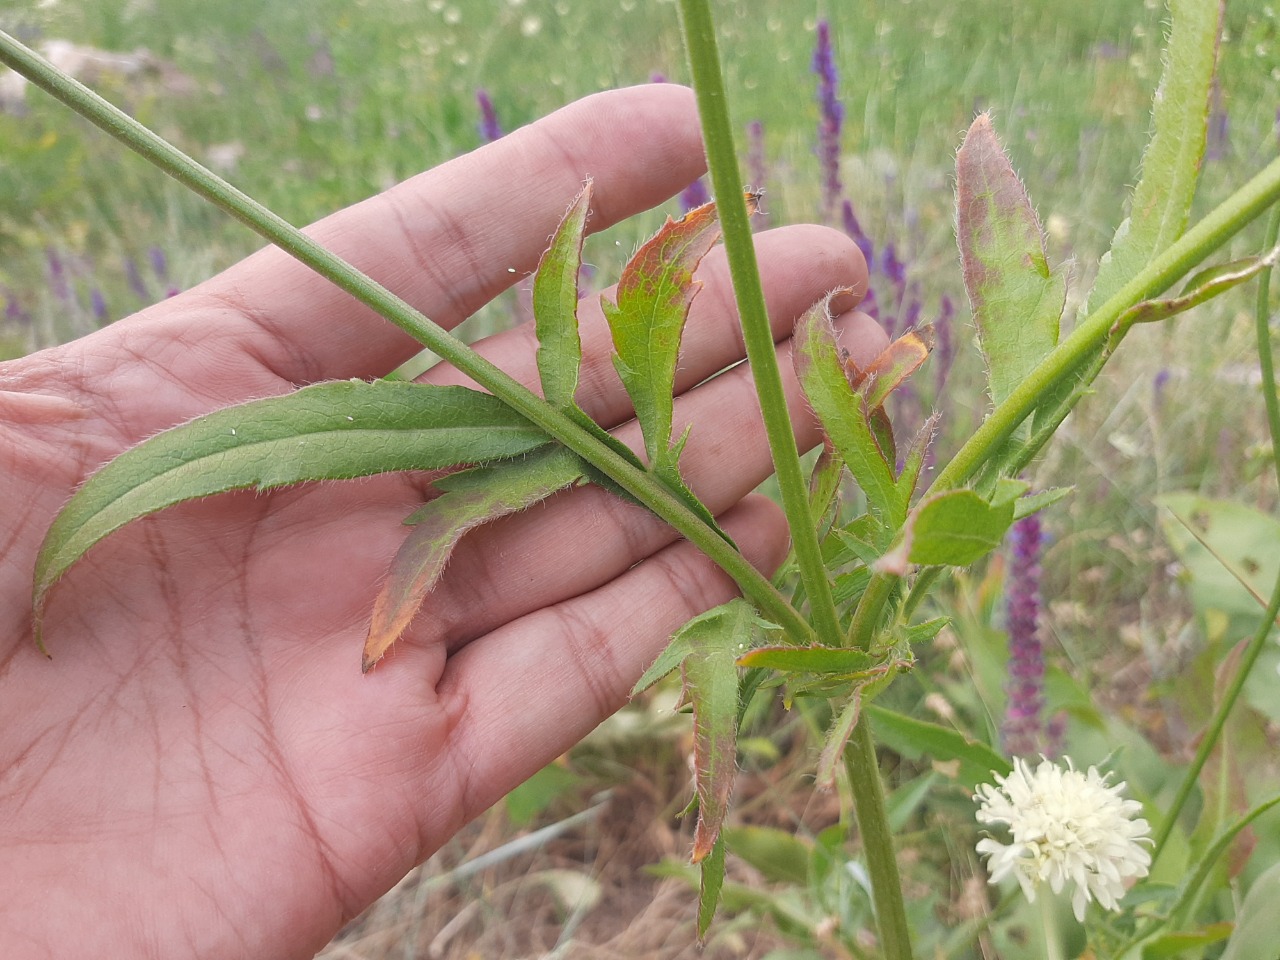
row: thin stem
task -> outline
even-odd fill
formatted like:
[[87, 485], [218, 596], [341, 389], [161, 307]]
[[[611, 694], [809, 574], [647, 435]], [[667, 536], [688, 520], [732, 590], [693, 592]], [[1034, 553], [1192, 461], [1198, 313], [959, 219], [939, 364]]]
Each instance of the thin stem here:
[[812, 629], [773, 585], [737, 551], [659, 483], [595, 439], [582, 428], [395, 295], [196, 162], [96, 94], [52, 66], [14, 38], [0, 30], [0, 63], [6, 64], [199, 195], [207, 199], [404, 330], [615, 481], [702, 550], [737, 582], [740, 588], [761, 610], [800, 642], [812, 639]]
[[857, 822], [866, 858], [882, 955], [888, 960], [910, 960], [912, 953], [909, 928], [906, 915], [892, 834], [888, 824], [884, 793], [869, 726], [864, 717], [854, 729], [845, 753], [845, 764], [852, 791]]
[[1063, 960], [1062, 938], [1057, 915], [1057, 898], [1049, 895], [1048, 890], [1042, 890], [1039, 898], [1045, 960]]
[[728, 263], [738, 306], [747, 355], [755, 383], [794, 550], [818, 635], [828, 642], [842, 634], [809, 503], [807, 491], [776, 357], [776, 349], [765, 303], [742, 188], [712, 18], [707, 0], [680, 0], [681, 17], [714, 193], [717, 199]]
[[[1257, 660], [1265, 646], [1280, 609], [1280, 578], [1278, 578], [1267, 607], [1247, 647], [1230, 685], [1214, 713], [1172, 804], [1156, 834], [1152, 856], [1153, 864], [1161, 854], [1210, 754], [1219, 740], [1226, 722]], [[1262, 378], [1261, 384], [1277, 470], [1276, 479], [1280, 484], [1280, 400], [1277, 396], [1269, 320], [1269, 291], [1272, 270], [1268, 268], [1260, 274], [1256, 316], [1256, 334]], [[1280, 230], [1280, 209], [1277, 209], [1268, 225], [1266, 248], [1274, 247]]]

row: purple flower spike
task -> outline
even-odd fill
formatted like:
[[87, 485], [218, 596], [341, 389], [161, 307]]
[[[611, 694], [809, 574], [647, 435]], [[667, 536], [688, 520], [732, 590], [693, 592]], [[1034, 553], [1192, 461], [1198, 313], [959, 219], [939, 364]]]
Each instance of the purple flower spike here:
[[100, 324], [105, 323], [108, 319], [108, 308], [103, 294], [99, 288], [95, 287], [91, 289], [90, 298], [91, 308], [95, 318]]
[[153, 271], [158, 279], [163, 282], [168, 281], [168, 267], [166, 255], [162, 249], [156, 246], [152, 246], [148, 252], [148, 257]]
[[859, 305], [859, 309], [870, 317], [875, 320], [879, 320], [879, 311], [877, 299], [874, 289], [869, 287], [863, 299]]
[[869, 271], [874, 267], [874, 246], [871, 240], [864, 232], [855, 214], [851, 201], [847, 199], [843, 201], [841, 209], [843, 228], [848, 236], [853, 240], [862, 253]]
[[698, 178], [686, 187], [680, 195], [680, 201], [681, 209], [686, 213], [710, 201], [710, 197], [702, 178]]
[[837, 95], [838, 77], [831, 44], [829, 21], [823, 20], [817, 24], [817, 41], [812, 61], [812, 72], [818, 75], [817, 98], [820, 112], [817, 151], [824, 176], [822, 217], [829, 221], [833, 218], [837, 204], [843, 191], [840, 176], [840, 141], [845, 108]]
[[483, 89], [476, 89], [476, 100], [481, 113], [481, 121], [478, 127], [479, 132], [484, 142], [492, 142], [503, 137], [503, 132], [499, 123], [493, 103], [488, 93]]
[[1008, 699], [1002, 734], [1006, 753], [1012, 756], [1031, 756], [1049, 747], [1042, 717], [1045, 666], [1043, 649], [1038, 630], [1040, 591], [1042, 532], [1039, 516], [1033, 514], [1015, 523], [1010, 532], [1010, 556], [1007, 586], [1007, 629], [1009, 637], [1009, 673], [1006, 690]]
[[906, 263], [899, 261], [894, 244], [888, 243], [885, 248], [882, 264], [882, 271], [900, 293], [906, 287]]
[[49, 283], [50, 290], [57, 299], [65, 303], [70, 303], [72, 299], [71, 289], [67, 278], [65, 266], [61, 257], [54, 248], [50, 247], [46, 249], [46, 260], [48, 269]]
[[131, 290], [140, 301], [147, 302], [151, 297], [139, 270], [137, 262], [131, 257], [125, 259], [125, 271], [128, 284]]

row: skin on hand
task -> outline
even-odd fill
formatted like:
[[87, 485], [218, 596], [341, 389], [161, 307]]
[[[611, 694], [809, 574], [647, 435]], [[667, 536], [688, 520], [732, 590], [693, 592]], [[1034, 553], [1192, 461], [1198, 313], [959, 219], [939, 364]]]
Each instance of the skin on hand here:
[[[623, 703], [632, 684], [681, 622], [736, 593], [730, 580], [656, 518], [592, 486], [569, 491], [465, 537], [437, 591], [384, 663], [363, 677], [359, 657], [370, 606], [405, 530], [400, 521], [428, 495], [422, 476], [406, 475], [222, 496], [169, 509], [118, 531], [91, 551], [51, 595], [45, 635], [54, 660], [41, 658], [31, 638], [30, 593], [35, 554], [48, 524], [78, 483], [109, 458], [157, 431], [229, 404], [328, 379], [381, 376], [416, 351], [412, 340], [277, 250], [267, 249], [191, 291], [81, 340], [0, 366], [0, 631], [0, 935], [8, 957], [306, 957], [469, 820], [574, 743]], [[585, 176], [594, 176], [593, 230], [664, 201], [702, 172], [696, 113], [688, 90], [662, 85], [602, 93], [312, 226], [310, 233], [449, 328], [535, 266], [550, 232]], [[705, 261], [681, 356], [677, 425], [696, 423], [681, 463], [690, 486], [708, 503], [754, 564], [771, 571], [786, 551], [786, 529], [776, 505], [750, 492], [771, 470], [748, 370], [701, 382], [744, 355], [722, 256]], [[780, 352], [795, 318], [832, 287], [866, 285], [866, 270], [852, 241], [829, 229], [799, 226], [763, 233], [755, 239]], [[597, 302], [582, 302], [582, 407], [608, 427], [626, 422], [631, 411], [609, 361], [608, 333]], [[479, 350], [525, 384], [536, 384], [533, 332], [527, 327], [490, 337]], [[884, 346], [883, 333], [863, 314], [842, 317], [845, 346], [865, 364]], [[797, 436], [806, 449], [818, 436], [783, 359]], [[424, 381], [466, 382], [456, 371], [437, 367]], [[640, 432], [630, 423], [617, 433], [638, 448]]]

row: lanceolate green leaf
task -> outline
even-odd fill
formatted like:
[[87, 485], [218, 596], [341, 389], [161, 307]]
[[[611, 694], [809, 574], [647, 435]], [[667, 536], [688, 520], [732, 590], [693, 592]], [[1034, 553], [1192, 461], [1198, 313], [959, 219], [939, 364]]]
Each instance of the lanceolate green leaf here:
[[1143, 155], [1141, 177], [1135, 189], [1129, 217], [1118, 228], [1109, 253], [1104, 257], [1088, 300], [1088, 310], [1104, 304], [1157, 255], [1182, 235], [1188, 221], [1206, 141], [1207, 117], [1224, 4], [1210, 0], [1170, 0], [1172, 23], [1161, 79], [1153, 101], [1151, 138]]
[[854, 390], [846, 376], [838, 350], [830, 313], [830, 300], [846, 291], [837, 291], [809, 310], [798, 323], [793, 339], [794, 348], [793, 359], [798, 378], [805, 395], [839, 456], [845, 463], [864, 492], [872, 511], [889, 525], [896, 527], [905, 516], [905, 502], [896, 487], [893, 471], [875, 436], [868, 408], [863, 397]]
[[578, 284], [583, 238], [592, 195], [592, 184], [589, 180], [570, 206], [542, 257], [534, 281], [532, 296], [538, 345], [537, 362], [544, 397], [548, 403], [562, 410], [574, 406], [574, 396], [578, 383], [581, 355], [581, 345], [577, 320]]
[[35, 565], [34, 606], [38, 628], [48, 590], [91, 546], [126, 523], [179, 502], [240, 488], [266, 489], [311, 480], [344, 479], [395, 471], [430, 469], [516, 457], [550, 441], [546, 434], [494, 397], [459, 386], [433, 386], [402, 382], [347, 381], [309, 386], [290, 394], [232, 406], [163, 432], [120, 455], [87, 480], [58, 515], [47, 534]]
[[1065, 277], [1049, 270], [1041, 228], [1024, 189], [996, 137], [989, 116], [983, 113], [973, 122], [957, 155], [957, 233], [965, 281], [988, 370], [990, 396], [995, 404], [1003, 402], [1057, 343], [1066, 290]]
[[466, 532], [491, 520], [526, 508], [579, 480], [583, 473], [580, 458], [562, 446], [537, 451], [522, 459], [485, 466], [452, 475], [437, 481], [435, 486], [443, 492], [405, 521], [415, 525], [392, 562], [387, 581], [375, 602], [362, 659], [362, 669], [367, 672], [405, 630], [425, 598], [438, 581], [456, 544]]
[[674, 379], [681, 336], [690, 305], [701, 284], [692, 278], [698, 263], [719, 239], [720, 231], [714, 204], [708, 204], [691, 211], [678, 221], [668, 220], [659, 232], [641, 247], [625, 268], [617, 288], [616, 303], [601, 299], [616, 351], [614, 363], [633, 404], [645, 441], [651, 467], [660, 473], [673, 457], [670, 445], [672, 428]]
[[758, 647], [739, 657], [737, 662], [739, 666], [767, 668], [790, 672], [847, 675], [864, 674], [881, 664], [881, 660], [866, 652], [847, 648], [778, 646]]
[[899, 545], [877, 563], [880, 569], [900, 574], [905, 571], [907, 561], [921, 565], [951, 565], [964, 566], [972, 563], [1000, 545], [1014, 517], [1015, 500], [1011, 498], [996, 502], [988, 502], [972, 490], [960, 489], [928, 497], [919, 503], [903, 528]]
[[937, 761], [960, 761], [959, 778], [961, 783], [971, 788], [978, 783], [990, 781], [993, 774], [1006, 775], [1011, 772], [1012, 767], [1006, 759], [985, 743], [970, 739], [958, 731], [921, 720], [871, 704], [864, 709], [870, 719], [878, 741], [910, 758], [926, 755]]
[[736, 751], [739, 687], [736, 659], [749, 645], [760, 622], [752, 606], [740, 598], [708, 611], [683, 626], [672, 643], [687, 643], [689, 651], [683, 661], [684, 699], [693, 706], [694, 720], [695, 781], [699, 813], [692, 854], [692, 861], [700, 862], [712, 853], [726, 814], [737, 768]]

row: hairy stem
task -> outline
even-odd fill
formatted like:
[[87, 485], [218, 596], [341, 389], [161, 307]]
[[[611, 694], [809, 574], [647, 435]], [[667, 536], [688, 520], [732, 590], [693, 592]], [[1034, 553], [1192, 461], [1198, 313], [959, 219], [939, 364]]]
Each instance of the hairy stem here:
[[[1190, 766], [1180, 784], [1178, 792], [1155, 837], [1152, 856], [1153, 864], [1163, 851], [1177, 821], [1198, 780], [1208, 758], [1220, 738], [1226, 722], [1252, 670], [1265, 646], [1280, 609], [1280, 578], [1278, 578], [1254, 636], [1250, 640], [1229, 687], [1215, 710]], [[1277, 393], [1271, 343], [1269, 299], [1271, 267], [1260, 273], [1256, 315], [1256, 337], [1262, 376], [1261, 385], [1275, 460], [1277, 482], [1280, 482], [1280, 402]], [[1269, 249], [1275, 246], [1280, 228], [1280, 207], [1269, 221], [1265, 246]]]
[[908, 925], [891, 829], [888, 823], [884, 794], [869, 725], [864, 718], [855, 727], [845, 752], [845, 767], [849, 778], [859, 830], [866, 858], [882, 955], [888, 960], [910, 960], [912, 952]]
[[590, 434], [394, 294], [201, 165], [102, 98], [51, 65], [8, 34], [0, 30], [0, 63], [6, 64], [168, 174], [367, 305], [476, 381], [539, 427], [599, 469], [701, 549], [736, 581], [745, 594], [797, 641], [811, 640], [813, 631], [772, 584], [736, 550], [658, 482], [595, 439]]
[[712, 18], [707, 0], [680, 0], [681, 18], [699, 111], [712, 186], [717, 199], [727, 257], [748, 356], [799, 569], [810, 603], [815, 629], [825, 639], [840, 637], [841, 631], [829, 581], [821, 553], [780, 374], [745, 205]]

